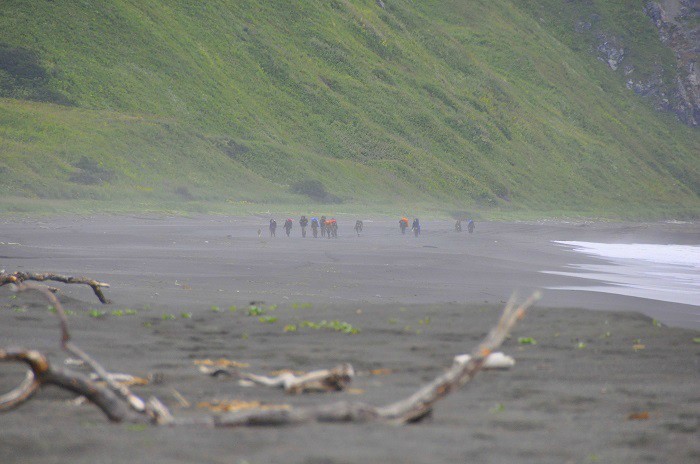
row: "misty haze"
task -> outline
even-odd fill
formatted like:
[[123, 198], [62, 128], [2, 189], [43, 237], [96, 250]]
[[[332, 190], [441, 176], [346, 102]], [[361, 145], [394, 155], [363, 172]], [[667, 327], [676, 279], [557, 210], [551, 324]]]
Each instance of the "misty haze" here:
[[690, 0], [636, 2], [536, 0], [455, 1], [357, 0], [301, 1], [89, 0], [36, 1], [6, 0], [0, 4], [0, 463], [38, 463], [495, 463], [696, 462], [700, 460], [700, 148], [699, 6]]

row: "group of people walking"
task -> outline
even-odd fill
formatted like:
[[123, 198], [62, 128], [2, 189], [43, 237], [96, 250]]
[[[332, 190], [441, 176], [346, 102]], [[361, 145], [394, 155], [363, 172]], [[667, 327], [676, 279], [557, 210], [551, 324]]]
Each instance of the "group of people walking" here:
[[[321, 237], [334, 238], [338, 238], [338, 228], [336, 218], [331, 218], [329, 219], [322, 215], [320, 219], [316, 217], [311, 217], [310, 220], [304, 215], [302, 215], [298, 222], [302, 232], [302, 237], [306, 238], [306, 229], [309, 224], [314, 238], [317, 238], [320, 228]], [[293, 219], [287, 218], [284, 223], [283, 227], [287, 236], [289, 237], [293, 226]], [[269, 229], [270, 237], [276, 237], [277, 222], [274, 218], [269, 221]], [[363, 229], [360, 225], [360, 231]], [[363, 221], [357, 221], [360, 223]]]
[[[308, 218], [303, 214], [298, 222], [302, 233], [302, 237], [306, 238], [306, 227], [310, 224], [312, 232], [314, 238], [317, 238], [319, 230], [322, 238], [338, 238], [338, 226], [335, 218], [326, 219], [326, 216]], [[414, 218], [411, 229], [416, 237], [420, 236], [421, 228], [420, 223], [418, 218]], [[269, 229], [270, 237], [276, 237], [277, 222], [274, 218], [269, 221]], [[399, 222], [399, 227], [402, 234], [405, 234], [409, 223], [409, 219], [403, 216]], [[293, 219], [287, 218], [284, 223], [285, 234], [289, 237], [293, 226]], [[357, 220], [354, 229], [359, 237], [363, 229], [363, 221]], [[468, 219], [467, 228], [469, 233], [473, 233], [475, 225], [473, 219]], [[458, 219], [455, 225], [455, 231], [462, 232], [462, 220]]]

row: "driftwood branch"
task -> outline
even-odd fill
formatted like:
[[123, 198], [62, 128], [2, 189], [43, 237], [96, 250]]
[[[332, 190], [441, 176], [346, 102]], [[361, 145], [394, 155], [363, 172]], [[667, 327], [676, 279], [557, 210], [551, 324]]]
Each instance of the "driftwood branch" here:
[[[41, 384], [36, 378], [34, 373], [34, 369], [27, 371], [24, 379], [21, 384], [11, 391], [0, 396], [0, 412], [6, 411], [18, 407], [22, 404], [30, 399], [36, 392], [40, 388]], [[31, 361], [27, 360], [32, 356], [32, 352], [14, 349], [0, 350], [0, 361], [6, 361], [25, 362], [31, 366]]]
[[356, 375], [354, 369], [350, 363], [343, 363], [333, 368], [316, 370], [305, 373], [296, 373], [290, 370], [284, 370], [273, 376], [266, 376], [246, 372], [240, 373], [236, 370], [232, 371], [222, 367], [200, 364], [199, 371], [212, 377], [227, 376], [237, 377], [240, 385], [246, 387], [256, 385], [281, 388], [290, 394], [297, 394], [315, 392], [324, 392], [343, 391]]
[[274, 377], [270, 377], [248, 373], [241, 374], [241, 385], [255, 384], [273, 387], [282, 387], [287, 393], [294, 394], [298, 394], [308, 392], [318, 392], [341, 391], [351, 382], [354, 375], [354, 371], [353, 366], [347, 363], [343, 363], [331, 369], [325, 369], [312, 371], [298, 376], [290, 371], [285, 371]]
[[[146, 408], [144, 401], [132, 393], [127, 386], [116, 381], [107, 371], [103, 366], [91, 357], [74, 343], [72, 342], [70, 333], [68, 327], [68, 323], [64, 308], [56, 296], [51, 292], [49, 288], [43, 285], [30, 282], [19, 282], [14, 284], [16, 291], [20, 292], [29, 291], [36, 291], [42, 294], [51, 304], [56, 309], [56, 313], [60, 321], [61, 333], [61, 348], [72, 354], [87, 364], [97, 375], [99, 379], [105, 382], [111, 390], [126, 400], [129, 405], [136, 411], [143, 412]], [[37, 375], [36, 370], [33, 374]]]
[[471, 354], [471, 359], [465, 363], [455, 363], [448, 371], [420, 389], [409, 397], [378, 409], [378, 414], [384, 420], [397, 423], [404, 423], [418, 420], [426, 415], [431, 411], [433, 404], [472, 379], [481, 369], [491, 353], [501, 345], [518, 320], [524, 316], [525, 310], [541, 297], [537, 291], [525, 302], [516, 308], [514, 297], [508, 302], [499, 321], [482, 342]]
[[[49, 273], [32, 273], [19, 271], [11, 273], [6, 273], [0, 270], [0, 287], [9, 284], [17, 284], [29, 280], [41, 282], [50, 281], [55, 281], [70, 284], [82, 284], [90, 286], [101, 303], [106, 304], [111, 302], [103, 295], [102, 288], [109, 288], [109, 284], [84, 277], [75, 277]], [[51, 290], [56, 291], [56, 289]]]
[[[199, 371], [212, 377], [227, 376], [237, 377], [239, 385], [246, 387], [257, 385], [282, 388], [286, 393], [295, 394], [318, 392], [332, 392], [345, 390], [352, 381], [355, 375], [355, 371], [352, 365], [348, 363], [342, 363], [330, 369], [323, 369], [306, 372], [296, 372], [289, 370], [280, 371], [277, 375], [267, 376], [245, 372], [240, 373], [236, 370], [232, 371], [221, 367], [215, 367], [204, 365], [199, 366]], [[492, 352], [485, 361], [481, 369], [507, 369], [514, 366], [515, 360], [501, 352]], [[461, 365], [466, 363], [473, 357], [468, 354], [456, 355], [453, 362]]]
[[[0, 351], [0, 361], [23, 362], [32, 369], [21, 385], [11, 392], [0, 397], [0, 411], [19, 406], [30, 399], [40, 385], [54, 385], [82, 395], [101, 409], [111, 421], [120, 422], [124, 421], [160, 425], [199, 425], [214, 427], [259, 426], [277, 426], [314, 421], [319, 422], [359, 422], [376, 421], [395, 424], [405, 424], [418, 421], [430, 414], [435, 403], [455, 391], [473, 378], [485, 365], [489, 356], [500, 346], [516, 323], [539, 297], [538, 291], [518, 307], [513, 298], [509, 301], [498, 323], [469, 356], [459, 356], [448, 370], [408, 397], [387, 405], [377, 407], [363, 403], [344, 401], [309, 407], [297, 407], [285, 406], [260, 408], [192, 418], [174, 418], [163, 404], [155, 398], [151, 398], [142, 410], [130, 403], [130, 397], [110, 383], [110, 375], [97, 363], [71, 343], [63, 310], [58, 302], [56, 309], [62, 320], [62, 343], [65, 348], [82, 359], [95, 369], [100, 379], [108, 383], [111, 388], [106, 388], [80, 374], [51, 366], [45, 357], [36, 351], [9, 349]], [[36, 289], [33, 284], [19, 284], [19, 290]], [[43, 287], [40, 291], [50, 299], [55, 298], [47, 288]]]
[[0, 411], [11, 409], [19, 406], [30, 399], [35, 392], [43, 385], [53, 385], [85, 397], [89, 401], [94, 404], [113, 422], [147, 422], [148, 418], [132, 410], [122, 399], [107, 388], [101, 386], [82, 374], [68, 370], [51, 366], [46, 357], [36, 350], [10, 349], [0, 351], [0, 361], [9, 362], [21, 362], [27, 364], [31, 370], [23, 382], [14, 390], [0, 397]]

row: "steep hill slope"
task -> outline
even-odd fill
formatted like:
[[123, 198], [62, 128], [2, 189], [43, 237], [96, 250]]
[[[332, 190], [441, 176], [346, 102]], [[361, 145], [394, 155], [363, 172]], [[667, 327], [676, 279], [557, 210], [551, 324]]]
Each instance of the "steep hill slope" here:
[[[578, 50], [564, 26], [532, 12], [552, 2], [494, 0], [472, 1], [386, 1], [383, 9], [375, 0], [285, 1], [88, 0], [27, 2], [12, 0], [0, 4], [0, 96], [0, 195], [13, 197], [123, 199], [135, 205], [169, 200], [279, 202], [304, 200], [293, 193], [320, 181], [331, 199], [354, 203], [463, 205], [537, 210], [635, 212], [696, 215], [700, 202], [699, 135], [667, 115], [660, 114], [624, 86], [624, 81], [585, 50]], [[634, 13], [628, 24], [637, 42], [647, 44], [658, 59], [673, 61], [646, 15]], [[621, 2], [622, 11], [642, 8], [635, 2]]]

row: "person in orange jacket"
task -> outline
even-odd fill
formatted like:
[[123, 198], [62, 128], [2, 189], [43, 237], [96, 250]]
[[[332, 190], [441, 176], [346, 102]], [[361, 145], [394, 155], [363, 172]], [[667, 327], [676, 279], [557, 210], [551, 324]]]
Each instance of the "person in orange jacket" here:
[[402, 217], [399, 222], [400, 229], [402, 234], [405, 234], [405, 232], [408, 227], [408, 218], [404, 217]]

